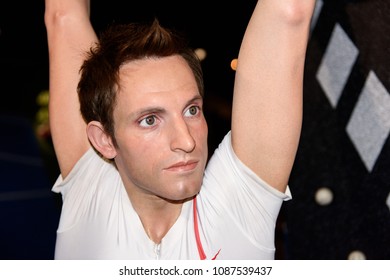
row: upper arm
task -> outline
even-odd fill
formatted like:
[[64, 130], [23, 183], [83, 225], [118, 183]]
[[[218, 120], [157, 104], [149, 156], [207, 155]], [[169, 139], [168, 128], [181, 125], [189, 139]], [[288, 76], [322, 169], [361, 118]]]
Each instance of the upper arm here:
[[86, 53], [89, 49], [97, 40], [89, 20], [89, 2], [66, 0], [67, 1], [46, 0], [45, 21], [46, 26], [49, 51], [49, 69], [50, 81], [49, 90], [50, 94], [49, 105], [49, 114], [51, 131], [53, 142], [61, 173], [65, 177], [70, 171], [74, 165], [90, 146], [86, 134], [86, 125], [80, 113], [79, 102], [77, 92], [77, 87], [79, 79], [79, 71]]
[[281, 191], [285, 190], [294, 160], [300, 136], [302, 117], [302, 91], [304, 62], [311, 15], [314, 7], [314, 0], [292, 0], [287, 2], [283, 0], [263, 0], [258, 2], [247, 28], [239, 53], [234, 92], [232, 120], [232, 144], [236, 154], [241, 160], [264, 180]]

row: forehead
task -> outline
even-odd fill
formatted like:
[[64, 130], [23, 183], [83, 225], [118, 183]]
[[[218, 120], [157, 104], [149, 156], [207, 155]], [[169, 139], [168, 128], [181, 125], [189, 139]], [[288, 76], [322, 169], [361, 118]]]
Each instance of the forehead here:
[[140, 107], [154, 105], [186, 103], [188, 99], [192, 99], [196, 95], [200, 95], [195, 78], [190, 68], [187, 63], [181, 56], [176, 55], [162, 58], [148, 58], [127, 63], [121, 67], [119, 74], [119, 87], [117, 99], [117, 110], [128, 113], [132, 110], [138, 110]]
[[122, 66], [119, 72], [119, 77], [120, 91], [124, 92], [127, 91], [141, 93], [164, 92], [173, 91], [180, 88], [197, 86], [195, 78], [190, 68], [185, 60], [180, 56], [176, 55], [162, 58], [147, 58], [130, 62]]

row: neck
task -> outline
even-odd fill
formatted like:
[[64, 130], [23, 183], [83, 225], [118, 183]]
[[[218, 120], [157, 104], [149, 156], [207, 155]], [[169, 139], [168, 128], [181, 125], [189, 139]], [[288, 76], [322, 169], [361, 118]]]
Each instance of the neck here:
[[159, 244], [164, 237], [170, 229], [173, 226], [180, 215], [182, 207], [184, 201], [176, 202], [168, 201], [157, 196], [148, 194], [146, 195], [129, 195], [131, 202], [141, 221], [145, 231], [148, 236], [154, 243]]

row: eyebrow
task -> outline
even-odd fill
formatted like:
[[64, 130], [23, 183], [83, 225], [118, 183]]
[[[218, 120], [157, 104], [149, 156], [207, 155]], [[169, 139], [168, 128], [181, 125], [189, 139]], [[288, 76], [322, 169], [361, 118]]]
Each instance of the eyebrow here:
[[150, 114], [162, 114], [166, 112], [166, 109], [156, 106], [152, 106], [154, 107], [149, 107], [143, 108], [132, 113], [130, 113], [129, 118], [130, 119], [136, 119], [142, 116]]
[[[152, 106], [148, 107], [142, 108], [141, 109], [134, 112], [129, 115], [130, 119], [134, 118], [138, 118], [140, 116], [151, 114], [153, 113], [162, 114], [166, 112], [166, 109], [162, 107], [158, 106]], [[197, 95], [188, 101], [187, 101], [185, 106], [183, 107], [185, 108], [194, 102], [203, 101], [203, 97], [198, 94]]]
[[203, 97], [199, 95], [197, 95], [191, 99], [186, 103], [185, 107], [189, 106], [190, 104], [195, 102], [199, 101], [203, 102]]

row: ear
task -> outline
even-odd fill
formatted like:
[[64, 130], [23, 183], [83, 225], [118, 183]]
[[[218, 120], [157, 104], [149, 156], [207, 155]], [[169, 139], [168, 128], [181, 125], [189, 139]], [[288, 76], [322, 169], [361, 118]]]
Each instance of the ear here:
[[111, 136], [108, 135], [105, 131], [101, 123], [97, 121], [91, 121], [87, 126], [87, 135], [89, 139], [89, 140], [96, 150], [100, 152], [105, 158], [109, 159], [113, 159], [116, 155], [116, 149], [113, 143]]

